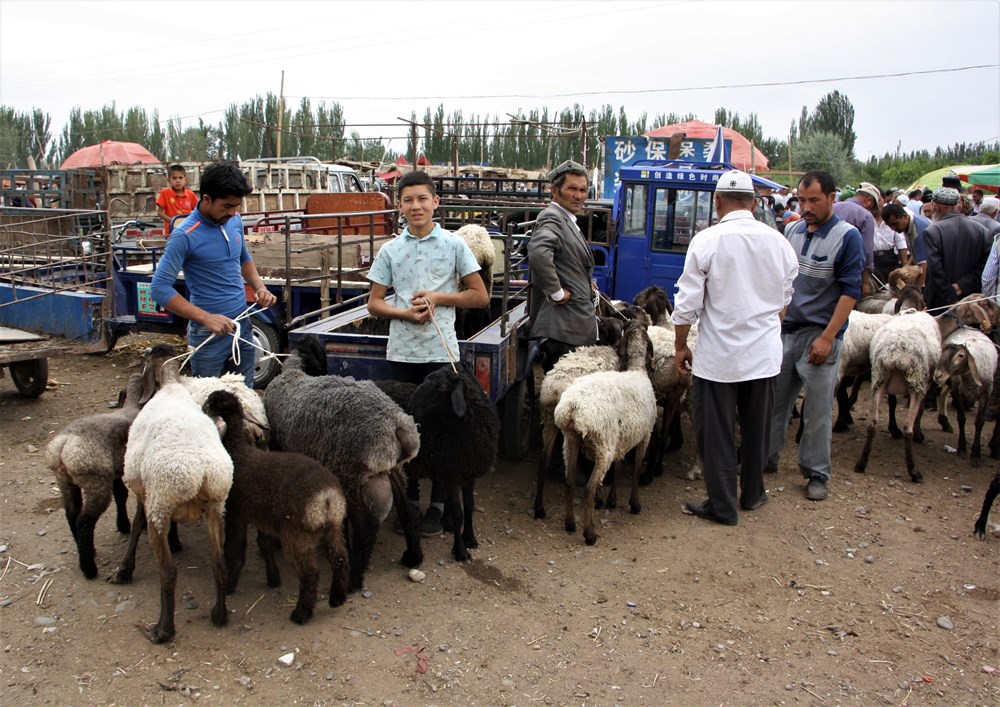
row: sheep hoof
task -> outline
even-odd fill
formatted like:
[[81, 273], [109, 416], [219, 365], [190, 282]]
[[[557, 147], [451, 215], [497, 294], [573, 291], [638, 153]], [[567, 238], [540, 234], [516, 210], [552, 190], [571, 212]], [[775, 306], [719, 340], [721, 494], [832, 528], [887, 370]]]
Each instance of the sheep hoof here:
[[981, 459], [980, 455], [973, 455], [970, 460], [971, 466], [977, 468], [981, 466]]
[[544, 508], [540, 506], [536, 506], [534, 509], [534, 519], [538, 520], [539, 519], [545, 519], [546, 515], [546, 512]]
[[81, 561], [81, 569], [84, 575], [88, 580], [96, 578], [98, 574], [98, 569], [96, 565], [97, 564], [92, 561], [85, 563]]
[[120, 570], [106, 580], [113, 584], [127, 584], [131, 583], [132, 577], [132, 572], [130, 571]]
[[865, 473], [866, 471], [866, 465], [860, 462], [857, 462], [854, 468], [855, 473]]
[[651, 484], [653, 480], [653, 474], [650, 472], [645, 472], [639, 476], [639, 484], [642, 486], [647, 486]]
[[893, 439], [902, 439], [903, 435], [902, 431], [897, 428], [890, 428], [889, 430], [890, 434]]
[[295, 623], [301, 625], [309, 621], [312, 615], [312, 611], [311, 609], [296, 607], [290, 614], [290, 620]]
[[592, 530], [588, 531], [584, 530], [584, 538], [587, 545], [592, 546], [596, 544], [598, 538], [597, 534]]
[[985, 524], [981, 527], [978, 523], [974, 530], [974, 536], [980, 540], [984, 542], [986, 537], [985, 528]]
[[913, 441], [917, 443], [923, 443], [925, 439], [925, 435], [921, 432], [923, 431], [915, 430], [913, 436]]
[[413, 550], [408, 549], [402, 554], [401, 563], [406, 567], [411, 568], [419, 566], [423, 560], [423, 554], [421, 549]]
[[119, 533], [125, 534], [129, 534], [131, 531], [131, 522], [126, 518], [124, 519], [119, 519], [116, 526]]
[[457, 562], [467, 562], [471, 560], [471, 556], [465, 549], [453, 548], [453, 556]]
[[169, 641], [174, 637], [174, 632], [163, 629], [156, 624], [147, 630], [139, 624], [137, 627], [143, 635], [145, 635], [149, 641], [156, 645], [159, 645]]
[[921, 483], [924, 481], [922, 473], [915, 470], [910, 472], [911, 478], [912, 483]]
[[634, 504], [630, 504], [630, 512], [633, 514], [639, 514], [641, 511], [641, 506], [638, 502]]
[[212, 624], [218, 627], [225, 626], [228, 622], [228, 613], [225, 604], [218, 604], [212, 609], [211, 616]]
[[463, 543], [467, 549], [475, 549], [479, 547], [478, 541], [475, 537], [471, 535], [467, 537], [463, 535]]
[[964, 449], [959, 449], [957, 452], [958, 457], [964, 459], [967, 457], [967, 451]]
[[848, 432], [850, 427], [849, 423], [840, 421], [838, 420], [833, 427], [833, 432], [837, 433], [841, 433]]
[[567, 533], [575, 533], [576, 529], [575, 519], [567, 519], [565, 522], [565, 529]]

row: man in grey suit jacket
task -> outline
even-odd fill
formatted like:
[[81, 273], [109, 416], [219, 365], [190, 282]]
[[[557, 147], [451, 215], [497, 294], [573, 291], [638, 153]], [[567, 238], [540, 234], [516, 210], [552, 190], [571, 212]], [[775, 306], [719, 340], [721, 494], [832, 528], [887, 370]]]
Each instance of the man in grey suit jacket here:
[[589, 190], [588, 172], [584, 166], [570, 160], [558, 165], [548, 174], [551, 184], [551, 203], [537, 217], [527, 248], [529, 260], [531, 287], [529, 295], [530, 337], [540, 343], [543, 368], [547, 372], [561, 356], [579, 346], [595, 344], [597, 335], [597, 322], [593, 298], [592, 279], [594, 267], [593, 254], [576, 222], [576, 214], [581, 212]]

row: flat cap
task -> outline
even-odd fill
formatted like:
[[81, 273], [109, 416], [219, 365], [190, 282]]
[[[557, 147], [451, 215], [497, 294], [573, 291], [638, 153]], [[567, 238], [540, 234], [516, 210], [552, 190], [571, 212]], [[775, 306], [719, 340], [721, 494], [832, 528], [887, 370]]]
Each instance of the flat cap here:
[[932, 198], [934, 202], [944, 205], [954, 205], [958, 203], [959, 199], [959, 192], [954, 189], [946, 187], [940, 187], [934, 190]]
[[735, 193], [754, 194], [754, 188], [752, 180], [747, 173], [733, 169], [725, 172], [721, 174], [715, 188], [715, 192], [720, 193]]
[[589, 173], [586, 167], [579, 163], [572, 160], [567, 160], [552, 169], [547, 175], [549, 181], [555, 181], [558, 177], [567, 172], [572, 172], [581, 174], [588, 177], [589, 182]]

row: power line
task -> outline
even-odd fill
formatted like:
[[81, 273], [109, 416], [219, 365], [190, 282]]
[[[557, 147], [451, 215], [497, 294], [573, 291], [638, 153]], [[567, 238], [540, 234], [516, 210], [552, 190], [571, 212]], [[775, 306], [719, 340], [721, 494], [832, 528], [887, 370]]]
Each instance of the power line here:
[[610, 95], [632, 95], [732, 89], [778, 87], [858, 80], [866, 80], [892, 78], [998, 68], [1000, 64], [981, 64], [968, 66], [867, 75], [752, 83], [646, 89], [586, 91], [549, 94], [495, 94], [439, 96], [344, 96], [340, 97], [316, 96], [288, 96], [288, 98], [310, 98], [320, 100], [382, 100], [386, 101], [397, 100], [409, 101], [418, 100], [455, 100], [516, 98], [521, 99], [542, 99]]

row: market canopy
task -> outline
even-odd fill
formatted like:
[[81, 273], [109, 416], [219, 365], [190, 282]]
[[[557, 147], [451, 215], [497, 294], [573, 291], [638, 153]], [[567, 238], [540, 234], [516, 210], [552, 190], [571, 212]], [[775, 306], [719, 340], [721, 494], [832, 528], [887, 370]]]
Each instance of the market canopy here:
[[[768, 171], [769, 163], [765, 155], [746, 138], [739, 133], [729, 128], [722, 126], [724, 139], [731, 141], [732, 147], [729, 162], [738, 168], [743, 170]], [[645, 133], [645, 137], [655, 137], [669, 139], [675, 133], [683, 132], [690, 138], [713, 139], [716, 135], [717, 131], [720, 126], [698, 120], [692, 120], [660, 127]]]
[[104, 140], [97, 144], [82, 148], [72, 153], [58, 168], [62, 170], [68, 169], [114, 165], [145, 164], [160, 164], [161, 160], [139, 144], [131, 142], [123, 142]]
[[960, 180], [968, 184], [970, 189], [980, 188], [995, 193], [1000, 193], [1000, 164], [974, 170], [959, 173]]
[[928, 172], [920, 177], [907, 188], [907, 192], [919, 188], [928, 188], [933, 189], [942, 186], [942, 179], [947, 176], [957, 176], [962, 173], [966, 173], [984, 168], [982, 165], [953, 165]]

